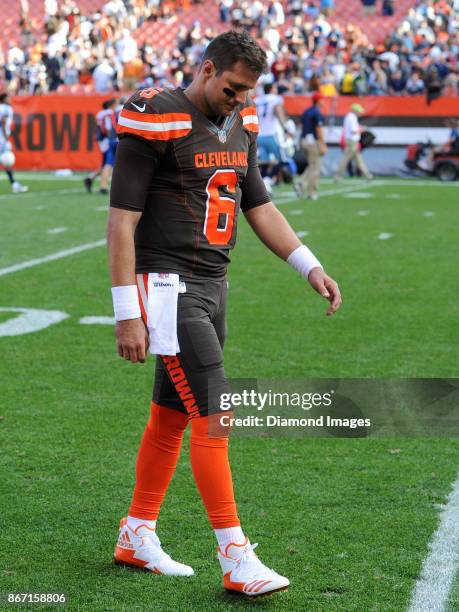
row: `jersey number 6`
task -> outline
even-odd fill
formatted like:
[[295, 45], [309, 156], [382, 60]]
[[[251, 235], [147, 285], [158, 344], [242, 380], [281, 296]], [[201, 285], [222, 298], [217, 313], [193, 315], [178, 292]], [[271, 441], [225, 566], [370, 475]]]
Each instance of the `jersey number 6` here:
[[220, 188], [225, 186], [229, 193], [236, 193], [237, 177], [236, 171], [232, 170], [217, 170], [208, 181], [206, 189], [208, 195], [206, 203], [206, 213], [204, 225], [204, 233], [210, 245], [217, 245], [221, 246], [229, 244], [232, 234], [236, 206], [235, 199], [229, 196], [221, 195]]

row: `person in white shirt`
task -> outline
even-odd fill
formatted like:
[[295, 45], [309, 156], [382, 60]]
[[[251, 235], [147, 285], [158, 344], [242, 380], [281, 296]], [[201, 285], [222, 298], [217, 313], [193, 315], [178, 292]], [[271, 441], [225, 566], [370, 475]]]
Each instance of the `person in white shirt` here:
[[20, 184], [19, 182], [15, 180], [12, 169], [15, 163], [15, 156], [12, 150], [11, 144], [9, 141], [13, 119], [13, 110], [6, 92], [0, 95], [0, 165], [3, 165], [12, 189], [13, 193], [22, 193], [28, 191], [28, 187]]
[[364, 112], [364, 108], [359, 104], [352, 104], [351, 109], [345, 116], [343, 126], [343, 132], [345, 144], [345, 148], [344, 153], [340, 161], [335, 177], [336, 181], [341, 180], [345, 169], [350, 162], [355, 160], [357, 166], [362, 174], [367, 180], [371, 180], [373, 177], [369, 171], [364, 161], [360, 152], [360, 136], [363, 129], [359, 124], [358, 116]]
[[287, 163], [287, 158], [280, 145], [278, 134], [279, 124], [283, 130], [288, 118], [284, 109], [283, 98], [279, 95], [272, 93], [273, 87], [273, 83], [265, 83], [263, 86], [263, 92], [255, 97], [254, 101], [256, 106], [259, 125], [259, 132], [257, 140], [259, 164], [266, 187], [269, 192], [271, 188], [272, 176], [274, 167], [281, 163]]
[[123, 64], [130, 62], [137, 58], [138, 54], [138, 48], [136, 40], [132, 37], [130, 31], [125, 28], [122, 32], [122, 36], [115, 44], [116, 52], [119, 58]]
[[116, 74], [115, 70], [111, 64], [108, 59], [104, 58], [96, 67], [93, 73], [93, 77], [94, 87], [97, 93], [106, 93], [113, 90], [114, 86], [114, 81]]

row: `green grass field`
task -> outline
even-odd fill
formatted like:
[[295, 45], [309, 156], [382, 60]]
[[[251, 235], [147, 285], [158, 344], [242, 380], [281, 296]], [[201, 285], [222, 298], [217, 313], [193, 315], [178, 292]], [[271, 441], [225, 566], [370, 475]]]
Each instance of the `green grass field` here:
[[[107, 197], [85, 194], [79, 178], [56, 180], [50, 175], [23, 177], [30, 193], [12, 196], [5, 180], [0, 182], [0, 325], [18, 314], [10, 308], [62, 311], [68, 317], [38, 332], [0, 337], [1, 524], [0, 592], [67, 592], [70, 610], [165, 610], [192, 611], [241, 609], [380, 612], [406, 610], [440, 513], [458, 473], [458, 441], [453, 439], [287, 439], [233, 438], [231, 454], [239, 510], [244, 527], [264, 562], [291, 579], [290, 591], [255, 601], [240, 600], [223, 592], [213, 537], [191, 474], [185, 447], [157, 527], [166, 551], [196, 569], [192, 579], [168, 579], [116, 567], [111, 561], [119, 518], [126, 513], [133, 485], [136, 450], [147, 418], [152, 376], [152, 358], [144, 366], [126, 363], [115, 355], [112, 325], [82, 325], [80, 319], [87, 316], [112, 316], [106, 250], [101, 246], [5, 274], [8, 267], [104, 239]], [[409, 183], [396, 179], [367, 184], [357, 181], [335, 185], [325, 180], [319, 202], [298, 201], [288, 187], [274, 194], [283, 212], [341, 285], [344, 298], [342, 310], [332, 319], [325, 317], [326, 303], [259, 243], [242, 218], [230, 272], [229, 335], [226, 350], [226, 370], [233, 379], [459, 377], [458, 260], [459, 185], [424, 181]], [[459, 585], [449, 597], [449, 610], [459, 610]]]

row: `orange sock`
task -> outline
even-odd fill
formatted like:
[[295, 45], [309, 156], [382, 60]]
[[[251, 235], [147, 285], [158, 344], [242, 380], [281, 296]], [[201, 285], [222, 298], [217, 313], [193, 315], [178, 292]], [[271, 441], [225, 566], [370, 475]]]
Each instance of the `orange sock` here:
[[231, 471], [228, 456], [228, 437], [214, 438], [208, 438], [208, 417], [198, 417], [191, 419], [190, 456], [192, 469], [197, 486], [203, 500], [211, 524], [214, 529], [233, 527], [240, 525], [235, 501]]
[[183, 435], [189, 419], [188, 415], [152, 402], [150, 417], [143, 435], [138, 455], [136, 467], [136, 483], [132, 501], [129, 511], [129, 516], [143, 519], [156, 520], [167, 489], [176, 467], [180, 452]]

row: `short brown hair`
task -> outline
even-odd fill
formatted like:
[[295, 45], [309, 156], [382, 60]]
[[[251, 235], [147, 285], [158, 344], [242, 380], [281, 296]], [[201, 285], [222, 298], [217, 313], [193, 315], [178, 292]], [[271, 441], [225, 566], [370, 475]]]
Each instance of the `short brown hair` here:
[[246, 31], [227, 31], [213, 39], [207, 47], [202, 59], [202, 63], [206, 60], [210, 60], [214, 63], [218, 75], [230, 68], [239, 61], [243, 62], [249, 70], [258, 75], [268, 71], [268, 67], [266, 53], [254, 39]]

